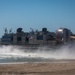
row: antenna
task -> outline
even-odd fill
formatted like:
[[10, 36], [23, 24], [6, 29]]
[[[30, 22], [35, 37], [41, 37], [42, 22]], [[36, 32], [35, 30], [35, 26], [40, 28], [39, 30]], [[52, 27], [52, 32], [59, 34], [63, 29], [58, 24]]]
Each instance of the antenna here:
[[12, 31], [12, 27], [9, 31], [10, 34]]
[[5, 34], [9, 33], [8, 32], [7, 28], [5, 28]]
[[31, 27], [30, 29], [32, 34], [34, 34], [34, 31]]

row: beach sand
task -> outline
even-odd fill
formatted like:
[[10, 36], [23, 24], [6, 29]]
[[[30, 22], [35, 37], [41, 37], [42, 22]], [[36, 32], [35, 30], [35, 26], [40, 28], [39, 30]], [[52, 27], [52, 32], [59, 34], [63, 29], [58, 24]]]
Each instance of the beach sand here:
[[70, 62], [68, 63], [27, 63], [13, 64], [0, 64], [0, 75], [75, 75], [75, 62]]

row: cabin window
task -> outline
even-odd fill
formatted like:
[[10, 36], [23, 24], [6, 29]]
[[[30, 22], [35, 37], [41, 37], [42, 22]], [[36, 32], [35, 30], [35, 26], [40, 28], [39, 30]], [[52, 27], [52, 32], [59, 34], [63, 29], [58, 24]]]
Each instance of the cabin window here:
[[17, 41], [21, 41], [23, 39], [21, 37], [17, 37]]
[[13, 41], [13, 35], [11, 38], [11, 41]]
[[27, 41], [29, 41], [29, 38], [27, 37], [24, 39]]
[[43, 40], [43, 35], [37, 35], [37, 40]]

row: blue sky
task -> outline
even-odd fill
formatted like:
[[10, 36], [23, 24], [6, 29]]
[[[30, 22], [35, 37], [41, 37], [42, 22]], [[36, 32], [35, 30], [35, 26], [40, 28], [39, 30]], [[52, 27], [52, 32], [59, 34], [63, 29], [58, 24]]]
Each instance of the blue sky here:
[[74, 34], [75, 32], [75, 0], [0, 0], [0, 38], [4, 32], [4, 29], [7, 28], [8, 30], [12, 28], [12, 31], [15, 32], [17, 31], [15, 30], [19, 27], [22, 27], [24, 31], [30, 31], [30, 28], [41, 30], [43, 27], [47, 27], [49, 31], [54, 31], [54, 32], [60, 27], [69, 28]]

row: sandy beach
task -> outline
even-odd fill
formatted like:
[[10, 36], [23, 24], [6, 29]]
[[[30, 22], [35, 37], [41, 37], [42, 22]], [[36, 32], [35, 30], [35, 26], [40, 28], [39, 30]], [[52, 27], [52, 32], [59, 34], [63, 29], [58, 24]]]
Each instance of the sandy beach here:
[[68, 63], [28, 63], [20, 64], [22, 63], [18, 64], [0, 64], [0, 75], [75, 75], [75, 62], [70, 62]]

